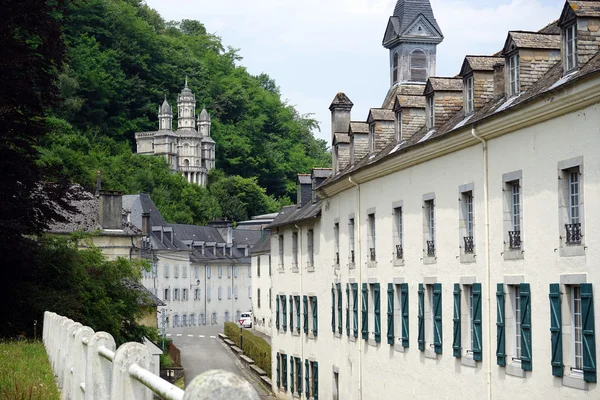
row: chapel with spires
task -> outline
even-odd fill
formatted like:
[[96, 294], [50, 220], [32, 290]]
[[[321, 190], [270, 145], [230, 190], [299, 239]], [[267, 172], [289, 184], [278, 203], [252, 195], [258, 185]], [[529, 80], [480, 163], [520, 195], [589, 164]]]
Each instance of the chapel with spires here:
[[177, 99], [177, 126], [174, 132], [173, 127], [173, 110], [167, 100], [166, 96], [158, 111], [158, 130], [149, 132], [137, 132], [135, 136], [138, 154], [161, 156], [165, 158], [173, 171], [181, 172], [189, 182], [202, 186], [206, 186], [209, 172], [215, 165], [215, 142], [210, 135], [211, 122], [209, 114], [204, 107], [196, 119], [196, 101], [194, 93], [190, 89], [186, 78], [184, 87]]

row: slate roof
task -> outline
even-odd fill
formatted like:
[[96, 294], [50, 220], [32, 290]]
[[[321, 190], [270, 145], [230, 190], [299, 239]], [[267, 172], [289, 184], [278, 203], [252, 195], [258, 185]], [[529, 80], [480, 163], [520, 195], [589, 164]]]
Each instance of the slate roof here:
[[[130, 279], [126, 279], [123, 283], [127, 287], [136, 291], [142, 295], [138, 299], [138, 303], [146, 306], [150, 305], [157, 306], [167, 306], [164, 302], [156, 296], [140, 283], [136, 281]], [[150, 304], [147, 304], [149, 300]]]
[[358, 121], [351, 121], [350, 124], [350, 128], [353, 134], [361, 133], [368, 134], [369, 130], [368, 124], [366, 122]]
[[442, 32], [436, 20], [429, 0], [398, 0], [394, 9], [393, 17], [395, 27], [399, 28], [395, 31], [400, 34], [410, 27], [411, 24], [416, 20], [419, 15], [423, 15], [428, 20], [442, 37]]
[[298, 174], [297, 177], [299, 183], [302, 184], [312, 184], [311, 175], [309, 174]]
[[350, 142], [349, 137], [347, 133], [342, 133], [338, 132], [334, 134], [334, 143], [348, 143]]
[[255, 245], [261, 238], [262, 234], [260, 230], [238, 229], [233, 229], [233, 245], [247, 245], [251, 247]]
[[397, 95], [396, 100], [399, 105], [403, 108], [426, 108], [426, 99], [422, 94], [417, 96], [415, 95]]
[[[509, 31], [509, 37], [514, 41], [515, 45], [519, 48], [544, 49], [560, 49], [561, 45], [560, 35], [554, 34], [545, 34], [537, 32], [517, 31]], [[509, 41], [507, 38], [507, 44]]]
[[344, 106], [352, 108], [353, 104], [347, 96], [342, 92], [338, 92], [334, 98], [329, 108], [331, 110], [337, 106]]
[[310, 203], [299, 209], [296, 205], [283, 207], [276, 219], [267, 228], [273, 228], [288, 225], [294, 223], [294, 224], [315, 218], [320, 217], [321, 211], [321, 200], [314, 203]]
[[251, 253], [252, 255], [261, 253], [265, 253], [270, 251], [270, 246], [271, 242], [270, 237], [270, 233], [266, 232], [261, 240], [259, 240], [255, 246], [251, 249]]
[[371, 121], [392, 121], [396, 118], [393, 111], [389, 109], [371, 108], [369, 114], [368, 120]]
[[573, 0], [569, 0], [568, 2], [574, 12], [577, 16], [596, 17], [600, 17], [600, 1], [583, 1], [579, 0], [577, 1]]
[[317, 178], [326, 178], [330, 176], [332, 171], [332, 169], [330, 168], [313, 168], [312, 173], [312, 177]]
[[499, 64], [504, 65], [504, 58], [500, 57], [490, 56], [480, 56], [466, 55], [465, 60], [473, 71], [493, 71], [495, 65]]
[[430, 90], [437, 91], [463, 91], [463, 82], [462, 78], [436, 77], [430, 77], [426, 86], [425, 93], [429, 92]]

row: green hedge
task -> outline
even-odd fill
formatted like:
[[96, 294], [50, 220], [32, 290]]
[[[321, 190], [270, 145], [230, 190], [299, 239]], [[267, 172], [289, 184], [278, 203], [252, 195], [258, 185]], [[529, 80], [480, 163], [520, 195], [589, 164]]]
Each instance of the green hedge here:
[[[271, 377], [271, 346], [262, 338], [255, 335], [248, 330], [244, 329], [242, 330], [243, 342], [243, 350], [245, 355], [253, 359], [258, 367], [262, 369], [266, 372], [268, 377]], [[230, 322], [225, 322], [224, 327], [224, 332], [232, 341], [236, 343], [236, 346], [240, 347], [240, 329], [237, 324]]]

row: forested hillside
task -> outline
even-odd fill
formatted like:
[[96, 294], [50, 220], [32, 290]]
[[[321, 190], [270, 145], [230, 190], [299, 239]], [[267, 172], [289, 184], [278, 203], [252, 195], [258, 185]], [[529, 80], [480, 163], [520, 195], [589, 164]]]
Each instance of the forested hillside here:
[[[276, 83], [266, 74], [255, 76], [248, 73], [235, 49], [227, 48], [198, 21], [165, 22], [158, 13], [139, 0], [77, 0], [69, 4], [61, 20], [67, 52], [65, 64], [57, 79], [62, 99], [48, 120], [51, 132], [41, 145], [39, 165], [58, 171], [60, 175], [91, 189], [95, 184], [97, 170], [101, 170], [104, 188], [132, 193], [141, 192], [149, 193], [165, 217], [172, 222], [203, 223], [220, 215], [239, 221], [257, 213], [276, 211], [281, 204], [295, 199], [294, 176], [316, 166], [328, 166], [330, 161], [325, 142], [314, 138], [310, 132], [318, 126], [310, 116], [300, 116], [293, 107], [282, 100]], [[212, 118], [212, 135], [217, 144], [217, 170], [212, 172], [208, 190], [188, 184], [182, 176], [170, 173], [164, 161], [158, 158], [133, 155], [134, 132], [156, 130], [156, 112], [165, 95], [173, 105], [186, 75], [200, 107], [206, 107]]]

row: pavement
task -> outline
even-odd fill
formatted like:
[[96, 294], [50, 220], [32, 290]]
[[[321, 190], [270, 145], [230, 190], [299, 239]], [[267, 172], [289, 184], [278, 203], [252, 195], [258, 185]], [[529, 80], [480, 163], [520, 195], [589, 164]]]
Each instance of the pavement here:
[[251, 383], [259, 395], [260, 399], [276, 399], [270, 392], [265, 389], [263, 385], [259, 383], [257, 378], [245, 367], [227, 346], [222, 341], [218, 339], [218, 334], [223, 332], [222, 325], [211, 326], [176, 328], [167, 331], [167, 335], [180, 350], [181, 354], [181, 362], [185, 372], [185, 378], [186, 386], [192, 381], [194, 377], [204, 372], [215, 369], [219, 369], [238, 374]]

